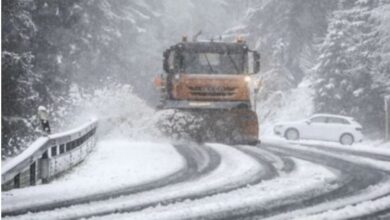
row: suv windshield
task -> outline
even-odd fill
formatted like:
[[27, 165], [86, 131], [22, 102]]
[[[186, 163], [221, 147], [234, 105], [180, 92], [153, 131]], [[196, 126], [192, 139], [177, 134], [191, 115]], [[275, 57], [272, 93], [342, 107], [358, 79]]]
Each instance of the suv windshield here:
[[183, 52], [182, 55], [183, 56], [182, 69], [184, 73], [188, 73], [195, 74], [199, 73], [222, 74], [244, 74], [244, 58], [243, 54], [216, 53], [211, 53]]

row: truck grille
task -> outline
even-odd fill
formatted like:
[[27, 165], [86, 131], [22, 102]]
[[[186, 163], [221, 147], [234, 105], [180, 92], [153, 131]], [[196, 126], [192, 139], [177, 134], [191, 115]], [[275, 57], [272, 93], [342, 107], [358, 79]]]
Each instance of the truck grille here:
[[191, 95], [196, 96], [201, 96], [205, 97], [209, 96], [216, 97], [224, 97], [233, 96], [235, 92], [236, 89], [233, 87], [188, 87], [190, 91]]

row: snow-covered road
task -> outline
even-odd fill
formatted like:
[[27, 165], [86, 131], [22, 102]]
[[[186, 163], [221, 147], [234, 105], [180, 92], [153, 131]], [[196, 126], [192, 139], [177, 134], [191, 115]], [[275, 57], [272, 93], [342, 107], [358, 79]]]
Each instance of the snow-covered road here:
[[[377, 148], [371, 152], [369, 147], [358, 146], [349, 148], [335, 144], [316, 142], [288, 142], [279, 139], [265, 138], [260, 146], [230, 146], [219, 144], [207, 144], [202, 146], [187, 143], [169, 144], [114, 142], [100, 143], [98, 149], [87, 161], [67, 175], [50, 184], [29, 188], [10, 191], [2, 194], [2, 215], [9, 219], [76, 219], [80, 218], [111, 219], [254, 219], [262, 218], [279, 219], [302, 219], [369, 218], [389, 216], [390, 210], [390, 148]], [[86, 183], [93, 185], [90, 181], [94, 172], [101, 175], [95, 179], [96, 188], [86, 189], [73, 189], [67, 185]], [[24, 214], [14, 210], [31, 210], [36, 212]], [[55, 201], [56, 207], [45, 206], [49, 201]], [[132, 150], [126, 152], [121, 146], [132, 146]], [[64, 201], [73, 202], [72, 198], [80, 198], [74, 203], [64, 203]], [[65, 186], [66, 191], [61, 191], [57, 186]], [[58, 191], [51, 195], [50, 190], [54, 192], [57, 187]], [[93, 198], [88, 201], [81, 198]], [[64, 192], [70, 195], [59, 195]], [[91, 171], [95, 168], [101, 171]], [[131, 175], [123, 178], [124, 174]]]
[[139, 186], [144, 186], [174, 175], [185, 169], [186, 161], [176, 151], [170, 144], [161, 144], [146, 142], [132, 142], [128, 140], [106, 140], [99, 143], [96, 149], [87, 160], [64, 176], [48, 184], [14, 190], [2, 193], [2, 213], [50, 209], [82, 202], [100, 199], [107, 195], [112, 196], [116, 193], [124, 194], [127, 191], [133, 191]]

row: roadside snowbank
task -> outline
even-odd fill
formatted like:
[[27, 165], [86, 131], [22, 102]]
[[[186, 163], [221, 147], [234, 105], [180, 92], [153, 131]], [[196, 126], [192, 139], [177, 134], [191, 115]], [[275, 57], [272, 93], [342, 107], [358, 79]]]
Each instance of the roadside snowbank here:
[[170, 144], [160, 144], [148, 142], [134, 142], [122, 139], [123, 140], [107, 140], [99, 142], [94, 152], [81, 164], [62, 177], [49, 184], [36, 186], [8, 191], [2, 193], [2, 210], [11, 210], [15, 208], [27, 207], [31, 205], [45, 204], [72, 199], [109, 191], [140, 184], [155, 180], [171, 174], [179, 170], [185, 166], [185, 161]]
[[331, 148], [348, 150], [355, 151], [359, 151], [364, 152], [381, 154], [390, 155], [390, 142], [384, 143], [381, 141], [365, 141], [361, 143], [357, 143], [349, 146], [350, 145], [341, 145], [340, 143], [334, 142], [319, 141], [311, 140], [302, 140], [298, 141], [291, 141], [291, 143], [301, 144], [316, 145], [323, 146]]
[[[355, 154], [353, 154], [353, 150], [351, 150], [351, 153], [345, 152], [346, 153], [335, 152], [329, 151], [326, 147], [320, 148], [316, 148], [309, 146], [302, 145], [298, 142], [288, 142], [284, 140], [280, 139], [269, 138], [265, 138], [262, 140], [268, 144], [273, 144], [286, 147], [287, 148], [307, 151], [312, 152], [319, 153], [337, 158], [354, 163], [366, 165], [379, 169], [383, 170], [390, 171], [390, 161], [384, 161], [375, 159], [374, 157], [362, 156]], [[385, 155], [389, 155], [387, 149], [383, 151], [377, 149], [377, 153], [381, 152]], [[366, 151], [362, 151], [370, 153], [372, 152]], [[357, 149], [356, 152], [360, 152]]]
[[290, 141], [275, 135], [266, 135], [261, 137], [261, 140], [270, 143], [286, 145], [287, 144], [308, 145], [312, 145], [323, 146], [325, 151], [327, 148], [340, 149], [344, 150], [362, 152], [369, 153], [386, 155], [390, 156], [390, 142], [376, 141], [365, 141], [361, 143], [357, 143], [352, 145], [341, 145], [340, 143], [334, 142], [323, 141], [315, 140], [308, 140]]

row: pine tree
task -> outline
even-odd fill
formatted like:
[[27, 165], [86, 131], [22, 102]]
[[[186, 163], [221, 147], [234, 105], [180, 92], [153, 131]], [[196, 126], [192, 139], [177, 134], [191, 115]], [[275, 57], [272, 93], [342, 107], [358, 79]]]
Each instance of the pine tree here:
[[[299, 84], [302, 79], [307, 73], [302, 66], [301, 58], [305, 48], [312, 48], [314, 44], [314, 39], [325, 35], [327, 24], [326, 18], [329, 12], [333, 10], [336, 5], [336, 1], [323, 1], [301, 0], [292, 1], [290, 0], [271, 0], [251, 7], [254, 7], [249, 11], [246, 23], [246, 31], [249, 32], [249, 41], [253, 43], [261, 50], [262, 56], [262, 67], [264, 72], [269, 71], [274, 75], [281, 75], [293, 86]], [[280, 70], [275, 69], [276, 65]]]
[[23, 142], [22, 138], [31, 127], [30, 118], [33, 114], [25, 114], [31, 110], [34, 106], [34, 102], [38, 96], [35, 86], [41, 77], [33, 72], [33, 63], [35, 57], [30, 47], [32, 38], [36, 37], [37, 29], [32, 20], [30, 11], [27, 9], [31, 6], [29, 3], [15, 0], [4, 0], [2, 3], [2, 115], [1, 119], [2, 125], [2, 157], [11, 155], [18, 151], [18, 145]]
[[378, 22], [371, 15], [372, 8], [377, 6], [377, 1], [346, 1], [342, 9], [334, 12], [333, 17], [329, 24], [328, 33], [320, 49], [321, 54], [317, 67], [316, 74], [318, 78], [315, 85], [316, 91], [315, 101], [317, 112], [323, 112], [347, 115], [355, 117], [366, 126], [367, 130], [371, 131], [380, 127], [383, 116], [382, 90], [373, 82], [374, 76], [378, 74], [378, 56], [376, 52], [378, 48], [378, 33], [377, 29]]
[[377, 83], [379, 87], [383, 87], [387, 95], [390, 95], [390, 0], [382, 0], [377, 8], [373, 10], [373, 16], [380, 22], [378, 30], [379, 30], [379, 36], [380, 38], [378, 42], [378, 49], [377, 53], [378, 53], [380, 57], [379, 64], [378, 68], [380, 72], [374, 79], [375, 83]]
[[26, 147], [27, 143], [36, 138], [39, 126], [36, 122], [36, 112], [39, 105], [47, 106], [51, 110], [54, 120], [59, 112], [54, 108], [65, 104], [69, 82], [69, 75], [60, 71], [59, 64], [65, 47], [70, 45], [65, 39], [71, 39], [68, 34], [77, 20], [77, 14], [72, 11], [77, 1], [54, 1], [36, 0], [32, 1], [12, 0], [3, 0], [2, 5], [3, 19], [2, 40], [2, 111], [2, 152], [14, 154], [22, 148]]

